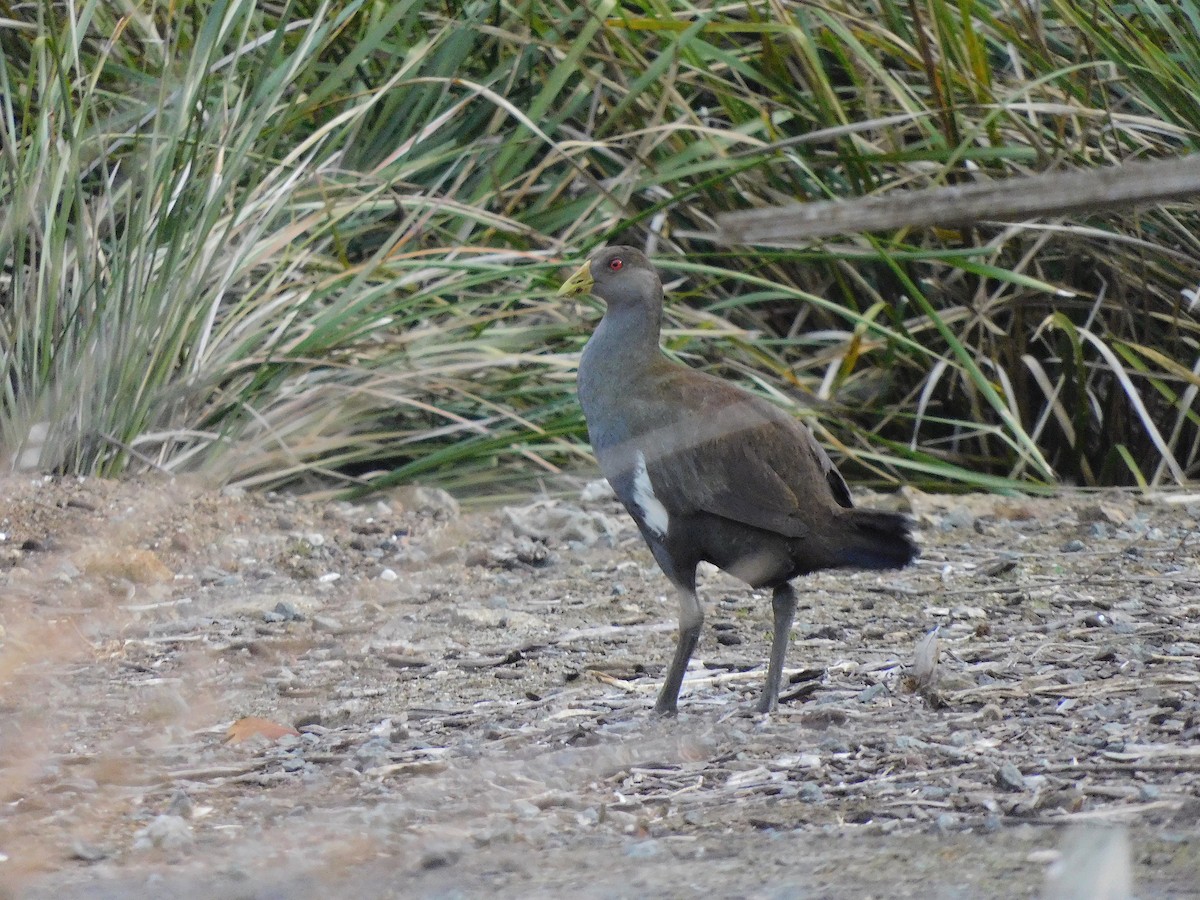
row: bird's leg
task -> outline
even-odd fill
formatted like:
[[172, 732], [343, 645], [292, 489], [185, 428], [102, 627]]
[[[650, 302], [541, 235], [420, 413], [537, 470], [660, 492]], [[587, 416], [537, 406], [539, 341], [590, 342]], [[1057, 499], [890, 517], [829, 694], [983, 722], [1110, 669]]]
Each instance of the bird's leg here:
[[655, 713], [668, 715], [676, 713], [678, 696], [688, 664], [699, 638], [704, 619], [704, 612], [695, 590], [693, 577], [691, 584], [675, 584], [678, 590], [680, 607], [678, 640], [676, 650], [655, 707]]
[[758, 712], [769, 713], [776, 709], [785, 659], [796, 605], [795, 591], [788, 582], [774, 588], [772, 601], [774, 628], [766, 681], [763, 694], [758, 705]]

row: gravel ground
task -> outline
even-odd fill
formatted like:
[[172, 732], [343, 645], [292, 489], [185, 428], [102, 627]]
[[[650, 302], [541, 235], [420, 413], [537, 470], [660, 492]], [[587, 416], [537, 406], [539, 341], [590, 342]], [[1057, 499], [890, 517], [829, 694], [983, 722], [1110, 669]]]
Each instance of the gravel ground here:
[[319, 897], [610, 897], [1197, 897], [1200, 883], [1200, 570], [1200, 495], [1070, 494], [1048, 499], [905, 495], [871, 501], [910, 508], [920, 526], [922, 561], [899, 573], [822, 573], [803, 581], [781, 710], [755, 716], [769, 640], [770, 600], [712, 570], [701, 577], [709, 619], [675, 719], [649, 713], [674, 641], [674, 599], [628, 519], [594, 484], [573, 501], [531, 499], [516, 507], [461, 515], [448, 496], [420, 488], [357, 505], [222, 493], [187, 483], [15, 478], [0, 479], [0, 898]]

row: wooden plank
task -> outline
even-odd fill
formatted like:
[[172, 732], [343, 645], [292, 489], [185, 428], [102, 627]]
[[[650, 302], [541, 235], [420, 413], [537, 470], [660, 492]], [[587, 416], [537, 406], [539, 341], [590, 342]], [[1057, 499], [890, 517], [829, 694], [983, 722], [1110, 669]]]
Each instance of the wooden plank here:
[[717, 218], [720, 240], [726, 243], [792, 246], [823, 236], [898, 229], [903, 227], [962, 226], [984, 221], [1024, 220], [1179, 200], [1200, 194], [1200, 153], [1170, 159], [1136, 162], [1093, 169], [1056, 172], [929, 189], [898, 191], [883, 195], [843, 200], [814, 202], [720, 214]]

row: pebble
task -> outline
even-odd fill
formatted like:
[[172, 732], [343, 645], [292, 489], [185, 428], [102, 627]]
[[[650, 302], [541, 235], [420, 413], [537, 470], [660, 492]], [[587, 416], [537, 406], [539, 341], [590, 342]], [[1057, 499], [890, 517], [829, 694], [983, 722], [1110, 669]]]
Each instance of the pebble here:
[[193, 840], [192, 828], [185, 819], [178, 815], [164, 814], [156, 817], [144, 828], [135, 833], [133, 846], [135, 850], [145, 850], [153, 848], [178, 849], [191, 844]]
[[602, 541], [609, 547], [614, 544], [619, 528], [613, 519], [601, 513], [587, 511], [575, 506], [554, 501], [537, 501], [526, 506], [518, 507], [506, 507], [503, 511], [517, 537], [525, 537], [544, 542], [555, 541], [575, 545], [580, 549], [593, 546]]
[[849, 744], [844, 738], [836, 736], [830, 736], [822, 738], [818, 745], [820, 749], [834, 754], [841, 753], [850, 753], [851, 749]]
[[582, 490], [580, 494], [580, 501], [583, 503], [593, 503], [601, 501], [614, 501], [616, 497], [615, 493], [611, 486], [606, 480], [601, 479], [597, 479], [587, 483]]
[[384, 567], [379, 573], [377, 577], [379, 580], [387, 582], [393, 582], [398, 580], [399, 576], [393, 569]]
[[600, 819], [600, 814], [598, 808], [590, 807], [576, 813], [576, 823], [581, 826], [586, 827], [593, 826], [599, 823]]
[[419, 486], [406, 486], [396, 491], [404, 508], [422, 515], [437, 518], [456, 519], [460, 514], [460, 508], [456, 499], [444, 489]]
[[424, 853], [420, 860], [420, 867], [427, 870], [450, 867], [456, 864], [461, 856], [461, 852], [452, 848], [437, 848]]
[[819, 785], [813, 782], [806, 782], [800, 786], [798, 796], [800, 800], [810, 803], [823, 803], [826, 799], [823, 791]]
[[425, 551], [417, 547], [407, 546], [394, 553], [391, 558], [398, 565], [409, 567], [415, 567], [420, 566], [428, 562], [430, 556]]
[[109, 856], [110, 852], [102, 847], [81, 840], [77, 840], [71, 844], [71, 854], [72, 858], [87, 862], [97, 862]]
[[291, 603], [284, 601], [279, 601], [272, 610], [263, 613], [264, 621], [271, 622], [303, 621], [304, 617]]
[[185, 819], [189, 819], [193, 817], [194, 809], [193, 803], [189, 795], [184, 790], [178, 790], [174, 795], [168, 808], [168, 814]]
[[860, 692], [855, 698], [861, 703], [869, 703], [887, 691], [886, 685], [881, 682], [871, 686]]
[[635, 842], [626, 847], [625, 856], [634, 859], [646, 859], [655, 857], [662, 851], [658, 840], [654, 839], [649, 839]]
[[536, 818], [541, 812], [540, 808], [535, 804], [525, 799], [517, 799], [512, 802], [512, 810], [520, 819], [529, 819]]
[[1025, 778], [1017, 766], [1010, 762], [1002, 765], [996, 773], [996, 783], [1001, 787], [1014, 791], [1023, 791], [1027, 789], [1027, 783]]
[[353, 767], [360, 772], [386, 765], [391, 762], [390, 749], [390, 742], [383, 738], [371, 738], [355, 750], [352, 757]]
[[1079, 552], [1086, 549], [1086, 545], [1082, 540], [1076, 539], [1072, 539], [1061, 546], [1061, 552]]
[[972, 527], [975, 521], [975, 516], [964, 506], [958, 506], [946, 512], [941, 518], [940, 526], [943, 531], [955, 530], [961, 528], [968, 528]]

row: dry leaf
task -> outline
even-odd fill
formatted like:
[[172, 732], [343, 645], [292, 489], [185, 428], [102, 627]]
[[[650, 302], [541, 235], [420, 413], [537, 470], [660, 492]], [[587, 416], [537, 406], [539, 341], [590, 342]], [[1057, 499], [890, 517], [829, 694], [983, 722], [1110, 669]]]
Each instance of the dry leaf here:
[[244, 717], [234, 722], [227, 731], [224, 743], [239, 743], [258, 737], [274, 742], [287, 735], [299, 736], [299, 732], [290, 726], [280, 724], [267, 719], [256, 717]]
[[175, 575], [152, 550], [128, 547], [109, 547], [104, 549], [95, 549], [78, 555], [75, 561], [80, 570], [91, 576], [122, 578], [137, 584], [151, 584], [171, 581]]

